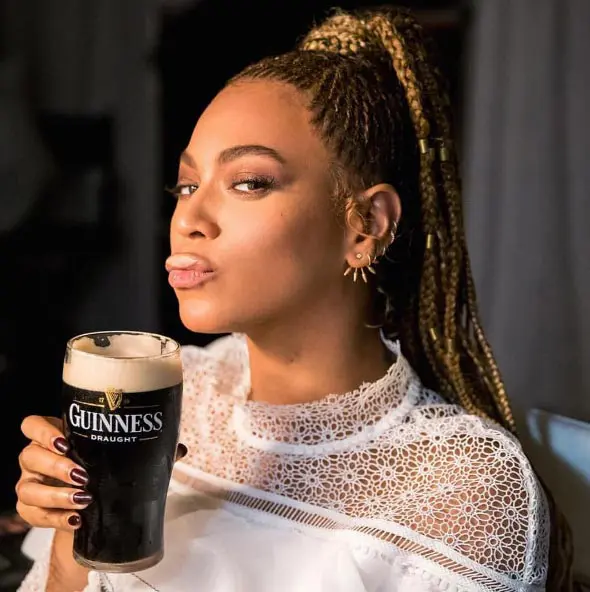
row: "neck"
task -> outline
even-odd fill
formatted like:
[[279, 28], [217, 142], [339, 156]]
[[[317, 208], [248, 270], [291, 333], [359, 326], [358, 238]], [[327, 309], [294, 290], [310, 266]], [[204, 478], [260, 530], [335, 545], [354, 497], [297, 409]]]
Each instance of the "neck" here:
[[372, 382], [382, 377], [390, 365], [378, 330], [366, 328], [361, 321], [347, 320], [345, 316], [339, 324], [331, 319], [328, 327], [325, 319], [318, 318], [315, 323], [304, 323], [301, 319], [291, 326], [248, 332], [248, 343], [251, 377], [251, 400], [275, 404], [291, 404], [308, 402], [320, 399], [327, 395], [350, 392], [365, 382]]

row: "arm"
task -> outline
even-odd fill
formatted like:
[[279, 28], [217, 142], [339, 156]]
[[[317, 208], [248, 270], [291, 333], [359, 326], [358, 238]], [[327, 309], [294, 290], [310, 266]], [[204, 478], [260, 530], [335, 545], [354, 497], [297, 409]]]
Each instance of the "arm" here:
[[519, 591], [543, 589], [547, 571], [548, 523], [546, 500], [519, 443], [510, 435], [487, 420], [464, 415], [439, 419], [427, 419], [417, 422], [420, 432], [410, 425], [402, 455], [394, 449], [390, 455], [392, 465], [406, 478], [399, 483], [389, 477], [380, 488], [392, 495], [388, 505], [376, 517], [387, 521], [385, 538], [392, 537], [395, 545], [411, 551], [418, 567], [465, 587], [476, 586]]
[[88, 576], [89, 570], [78, 564], [74, 559], [72, 555], [73, 539], [73, 533], [62, 531], [58, 531], [55, 535], [51, 551], [47, 581], [46, 592], [76, 592], [85, 588], [88, 582]]
[[[458, 430], [444, 442], [451, 455], [438, 465], [446, 468], [440, 479], [449, 486], [447, 491], [438, 493], [437, 497], [443, 511], [435, 525], [440, 541], [450, 551], [457, 552], [473, 564], [457, 560], [458, 565], [450, 570], [466, 574], [475, 582], [487, 577], [520, 590], [537, 590], [543, 587], [546, 579], [549, 526], [546, 500], [529, 462], [516, 439], [485, 420], [465, 418], [466, 425], [462, 433]], [[438, 459], [446, 458], [439, 453]]]

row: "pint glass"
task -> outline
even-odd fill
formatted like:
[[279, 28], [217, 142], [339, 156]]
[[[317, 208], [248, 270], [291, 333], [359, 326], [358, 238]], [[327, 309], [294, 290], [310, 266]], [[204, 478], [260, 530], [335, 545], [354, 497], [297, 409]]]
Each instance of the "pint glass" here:
[[164, 336], [139, 332], [113, 331], [86, 334], [72, 338], [67, 344], [63, 370], [63, 417], [65, 434], [70, 444], [72, 458], [87, 470], [89, 477], [87, 488], [95, 500], [85, 509], [80, 511], [82, 525], [74, 534], [74, 557], [81, 564], [91, 569], [110, 572], [130, 572], [145, 569], [158, 563], [163, 556], [163, 526], [166, 497], [177, 447], [181, 409], [182, 385], [182, 370], [179, 344]]

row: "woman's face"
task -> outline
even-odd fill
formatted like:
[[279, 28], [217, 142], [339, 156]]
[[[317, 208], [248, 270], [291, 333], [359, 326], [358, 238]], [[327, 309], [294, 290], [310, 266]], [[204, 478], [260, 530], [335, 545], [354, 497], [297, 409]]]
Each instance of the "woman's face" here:
[[335, 298], [341, 298], [350, 279], [341, 277], [351, 240], [342, 221], [336, 214], [331, 194], [330, 155], [310, 124], [310, 115], [300, 94], [288, 85], [269, 81], [239, 82], [223, 90], [203, 113], [181, 158], [177, 190], [180, 194], [171, 224], [171, 257], [167, 263], [171, 283], [179, 300], [180, 316], [185, 326], [195, 332], [246, 332], [284, 320], [296, 321], [304, 313], [315, 308], [319, 311]]

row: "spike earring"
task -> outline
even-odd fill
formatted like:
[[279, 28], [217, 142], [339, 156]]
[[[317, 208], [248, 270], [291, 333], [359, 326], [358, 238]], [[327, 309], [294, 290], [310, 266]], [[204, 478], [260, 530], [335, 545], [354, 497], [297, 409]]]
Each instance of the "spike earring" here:
[[[353, 272], [353, 281], [356, 282], [360, 273], [361, 277], [364, 283], [368, 283], [367, 275], [365, 272], [365, 267], [355, 268], [349, 266], [344, 273], [344, 276], [346, 276]], [[372, 274], [376, 275], [376, 271], [372, 266], [373, 261], [370, 255], [367, 253], [368, 263], [366, 269]], [[357, 253], [355, 256], [357, 260], [363, 259], [363, 254]]]
[[372, 266], [374, 260], [372, 258], [369, 254], [367, 254], [368, 262], [367, 266], [367, 270], [374, 275], [378, 274], [377, 273], [375, 269]]
[[[343, 275], [346, 276], [353, 272], [353, 281], [356, 282], [358, 277], [359, 269], [348, 266]], [[363, 255], [360, 253], [356, 253], [355, 257], [358, 260], [362, 259]]]

